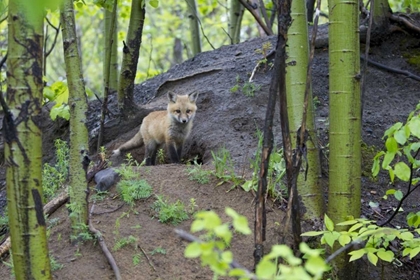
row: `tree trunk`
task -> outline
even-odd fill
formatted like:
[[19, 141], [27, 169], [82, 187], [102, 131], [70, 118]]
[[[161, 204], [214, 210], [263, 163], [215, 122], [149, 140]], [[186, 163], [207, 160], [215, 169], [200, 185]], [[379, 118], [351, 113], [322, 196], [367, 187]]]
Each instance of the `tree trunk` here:
[[[328, 213], [329, 217], [336, 223], [344, 221], [350, 215], [356, 218], [360, 217], [361, 197], [360, 189], [361, 183], [361, 107], [360, 84], [359, 21], [358, 0], [329, 0], [329, 7], [330, 22], [329, 27], [329, 52], [330, 60], [329, 64], [330, 112], [330, 134], [329, 174]], [[344, 266], [348, 264], [343, 253], [343, 258], [337, 258], [335, 265], [339, 270], [339, 279], [352, 279], [352, 275]]]
[[[307, 79], [307, 68], [309, 56], [307, 19], [306, 14], [305, 0], [296, 0], [292, 2], [291, 13], [292, 23], [288, 31], [288, 41], [286, 49], [288, 56], [286, 63], [287, 67], [286, 76], [286, 84], [288, 107], [289, 123], [293, 149], [296, 149], [297, 143], [297, 133], [302, 123], [304, 98]], [[309, 133], [310, 138], [306, 142], [307, 152], [306, 161], [303, 162], [304, 170], [300, 170], [297, 184], [300, 200], [304, 207], [302, 209], [303, 219], [307, 220], [317, 218], [322, 218], [324, 213], [324, 200], [322, 187], [319, 182], [320, 172], [320, 166], [319, 151], [315, 145], [317, 142], [317, 137], [314, 120], [312, 97], [312, 93], [310, 90], [307, 107], [306, 128]]]
[[88, 222], [88, 204], [87, 200], [88, 186], [86, 179], [86, 155], [89, 149], [88, 144], [88, 135], [86, 123], [87, 102], [78, 46], [75, 28], [75, 22], [73, 4], [73, 0], [64, 0], [60, 12], [60, 17], [62, 28], [63, 43], [67, 77], [69, 92], [70, 120], [70, 144], [69, 167], [69, 177], [70, 215], [73, 233], [76, 237]]
[[142, 34], [145, 17], [145, 2], [142, 0], [132, 0], [130, 19], [129, 26], [126, 39], [126, 43], [124, 43], [123, 53], [118, 92], [118, 102], [121, 114], [125, 117], [129, 116], [133, 109], [134, 102], [133, 97], [134, 82], [136, 74], [139, 55], [142, 39]]
[[240, 42], [240, 38], [241, 24], [244, 12], [244, 8], [238, 0], [231, 0], [230, 3], [230, 12], [229, 35], [231, 40], [231, 44], [237, 44]]
[[201, 52], [201, 47], [200, 32], [198, 19], [198, 15], [196, 1], [194, 0], [186, 0], [188, 11], [188, 16], [190, 24], [191, 43], [193, 56]]
[[13, 263], [16, 279], [51, 279], [50, 264], [46, 235], [46, 227], [43, 213], [42, 196], [42, 135], [39, 124], [42, 103], [43, 79], [42, 63], [43, 43], [43, 10], [34, 8], [24, 0], [9, 0], [8, 29], [7, 92], [7, 103], [2, 104], [5, 114], [3, 122], [5, 149], [6, 181], [10, 234], [12, 242]]
[[[108, 83], [110, 92], [116, 92], [118, 88], [118, 67], [117, 38], [117, 29], [116, 12], [115, 14], [111, 11], [104, 9], [104, 54], [104, 67], [103, 72], [105, 83], [106, 84], [107, 69], [109, 68], [109, 79]], [[109, 61], [107, 53], [110, 48], [111, 50], [110, 59]], [[114, 26], [112, 29], [112, 20], [114, 18]], [[111, 39], [112, 43], [110, 44]]]

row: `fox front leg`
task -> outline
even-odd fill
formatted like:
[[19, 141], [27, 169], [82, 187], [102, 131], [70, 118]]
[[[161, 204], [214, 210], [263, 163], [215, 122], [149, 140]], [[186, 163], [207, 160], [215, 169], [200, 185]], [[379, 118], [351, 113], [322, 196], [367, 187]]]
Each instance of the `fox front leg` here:
[[157, 152], [158, 145], [154, 142], [150, 142], [146, 145], [145, 158], [146, 163], [145, 161], [146, 166], [155, 165], [155, 163]]
[[178, 148], [175, 143], [168, 143], [168, 147], [170, 158], [172, 163], [180, 163], [182, 150], [182, 145], [178, 145]]

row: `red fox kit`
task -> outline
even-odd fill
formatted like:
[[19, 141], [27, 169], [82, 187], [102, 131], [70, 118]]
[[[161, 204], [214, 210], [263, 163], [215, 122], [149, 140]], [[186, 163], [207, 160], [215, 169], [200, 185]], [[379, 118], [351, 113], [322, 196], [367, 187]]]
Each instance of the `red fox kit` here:
[[167, 94], [169, 102], [166, 111], [158, 111], [152, 112], [144, 118], [139, 131], [133, 138], [112, 152], [115, 155], [119, 155], [123, 152], [139, 147], [144, 143], [145, 145], [145, 157], [146, 165], [155, 165], [155, 161], [158, 148], [165, 143], [169, 151], [170, 158], [173, 163], [178, 163], [180, 162], [183, 143], [190, 134], [195, 114], [197, 109], [196, 102], [198, 96], [197, 92], [186, 95], [178, 95], [171, 93]]

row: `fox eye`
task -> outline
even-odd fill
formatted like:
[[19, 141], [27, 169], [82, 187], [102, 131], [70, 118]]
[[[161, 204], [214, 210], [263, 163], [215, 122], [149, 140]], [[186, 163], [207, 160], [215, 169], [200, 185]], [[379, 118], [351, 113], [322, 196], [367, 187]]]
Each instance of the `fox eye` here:
[[176, 114], [177, 112], [178, 114], [182, 112], [180, 110], [176, 110]]
[[187, 114], [191, 113], [191, 110], [188, 109], [186, 112]]

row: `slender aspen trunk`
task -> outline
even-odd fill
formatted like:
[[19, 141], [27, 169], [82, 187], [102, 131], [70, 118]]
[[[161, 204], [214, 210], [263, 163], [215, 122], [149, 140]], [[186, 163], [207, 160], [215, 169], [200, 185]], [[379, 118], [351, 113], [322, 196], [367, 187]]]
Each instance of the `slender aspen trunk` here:
[[238, 0], [231, 0], [230, 3], [229, 34], [231, 41], [232, 44], [236, 44], [240, 42], [240, 38], [241, 24], [244, 12], [244, 8]]
[[[112, 28], [112, 20], [117, 15], [111, 11], [104, 9], [104, 35], [105, 33], [104, 40], [104, 70], [103, 68], [104, 81], [106, 78], [107, 68], [109, 67], [110, 71], [108, 85], [109, 83], [109, 92], [116, 92], [118, 88], [118, 64], [117, 41], [117, 22], [115, 18], [114, 20], [114, 28]], [[111, 51], [110, 60], [109, 62], [107, 53], [110, 47]], [[112, 40], [112, 44], [110, 44], [110, 40]], [[105, 80], [105, 84], [107, 83]]]
[[60, 18], [62, 27], [63, 43], [67, 77], [69, 92], [70, 120], [70, 144], [69, 167], [69, 177], [70, 215], [73, 232], [73, 235], [77, 237], [84, 229], [88, 221], [88, 204], [87, 200], [88, 192], [88, 186], [86, 178], [86, 170], [88, 162], [86, 163], [88, 149], [88, 135], [86, 123], [87, 101], [78, 45], [75, 27], [74, 9], [72, 0], [64, 0], [60, 12]]
[[198, 16], [197, 5], [195, 0], [186, 0], [188, 11], [188, 16], [190, 24], [191, 44], [192, 48], [192, 52], [194, 56], [199, 53], [201, 52], [201, 46], [200, 31], [199, 27]]
[[[361, 107], [360, 84], [359, 21], [358, 0], [329, 0], [329, 7], [330, 20], [329, 27], [329, 54], [330, 58], [329, 67], [330, 76], [329, 81], [330, 91], [329, 95], [330, 103], [330, 134], [329, 174], [328, 213], [329, 217], [336, 223], [343, 221], [349, 216], [359, 217], [361, 209], [361, 195], [360, 191], [361, 183]], [[339, 271], [339, 279], [351, 279], [352, 275], [346, 267], [346, 258], [336, 258], [335, 266]]]
[[[288, 105], [289, 123], [293, 149], [297, 147], [297, 133], [302, 123], [304, 98], [307, 80], [307, 68], [309, 56], [307, 18], [306, 13], [305, 0], [296, 0], [292, 2], [291, 11], [292, 23], [288, 31], [287, 56], [286, 86]], [[319, 181], [321, 171], [320, 166], [319, 152], [316, 146], [317, 141], [317, 137], [314, 120], [312, 97], [312, 93], [310, 90], [308, 101], [306, 123], [306, 128], [309, 133], [309, 138], [306, 142], [307, 153], [306, 158], [302, 164], [304, 168], [300, 170], [297, 184], [300, 200], [304, 207], [302, 209], [303, 219], [307, 219], [322, 218], [325, 211], [324, 198], [322, 187]]]
[[8, 213], [14, 268], [16, 279], [52, 279], [51, 275], [46, 234], [46, 226], [43, 213], [42, 196], [42, 133], [39, 127], [42, 101], [43, 81], [43, 9], [32, 10], [26, 0], [9, 0], [8, 29], [7, 87], [7, 104], [1, 97], [4, 114], [3, 125], [5, 148], [5, 157]]

